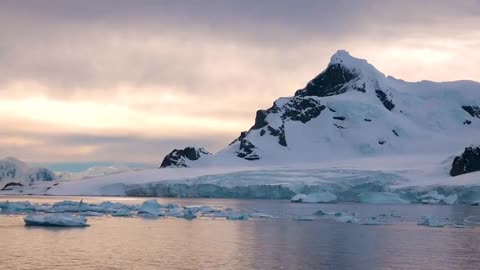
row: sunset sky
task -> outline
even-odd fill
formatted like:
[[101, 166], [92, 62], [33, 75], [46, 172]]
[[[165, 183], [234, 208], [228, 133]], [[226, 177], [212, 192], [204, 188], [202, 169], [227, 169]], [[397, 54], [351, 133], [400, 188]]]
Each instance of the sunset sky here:
[[332, 54], [339, 49], [346, 49], [354, 56], [366, 59], [385, 74], [410, 81], [427, 80], [441, 81], [462, 80], [480, 80], [480, 1], [286, 1], [280, 0], [256, 1], [141, 1], [76, 1], [58, 0], [34, 1], [0, 0], [0, 157], [14, 156], [27, 161], [42, 162], [77, 161], [146, 162], [159, 163], [165, 154], [174, 148], [189, 146], [203, 146], [212, 152], [219, 150], [252, 125], [256, 109], [269, 107], [279, 96], [290, 96], [326, 67]]

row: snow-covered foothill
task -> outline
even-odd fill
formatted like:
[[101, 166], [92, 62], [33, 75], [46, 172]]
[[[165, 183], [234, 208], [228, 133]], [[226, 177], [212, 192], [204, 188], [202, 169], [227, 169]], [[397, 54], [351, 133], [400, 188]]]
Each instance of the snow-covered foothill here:
[[67, 214], [49, 214], [39, 215], [34, 214], [30, 215], [27, 215], [24, 220], [26, 226], [43, 226], [66, 227], [85, 227], [89, 226], [85, 217], [81, 216], [75, 216]]
[[56, 177], [54, 173], [48, 169], [31, 166], [24, 162], [12, 157], [8, 157], [4, 159], [0, 159], [0, 191], [9, 192], [13, 192], [17, 191], [20, 192], [38, 182], [50, 182], [54, 181]]

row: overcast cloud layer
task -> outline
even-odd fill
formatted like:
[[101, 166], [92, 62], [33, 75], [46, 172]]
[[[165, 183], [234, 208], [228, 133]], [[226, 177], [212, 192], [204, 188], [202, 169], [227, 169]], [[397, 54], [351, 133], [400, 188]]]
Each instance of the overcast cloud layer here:
[[0, 1], [0, 134], [0, 156], [14, 156], [30, 161], [112, 161], [157, 162], [171, 149], [191, 145], [204, 146], [215, 152], [251, 126], [257, 109], [268, 107], [277, 97], [290, 95], [325, 68], [331, 55], [338, 49], [345, 49], [355, 56], [366, 59], [386, 74], [412, 81], [425, 79], [439, 81], [467, 79], [480, 81], [480, 1], [263, 1], [46, 1]]

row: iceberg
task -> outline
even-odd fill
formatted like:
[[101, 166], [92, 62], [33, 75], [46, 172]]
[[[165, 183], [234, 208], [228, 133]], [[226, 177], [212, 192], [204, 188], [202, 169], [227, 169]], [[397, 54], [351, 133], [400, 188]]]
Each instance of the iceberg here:
[[156, 199], [151, 199], [149, 200], [144, 201], [142, 205], [138, 211], [138, 214], [142, 214], [152, 216], [160, 216], [161, 214], [161, 210], [160, 212], [161, 206]]
[[24, 220], [26, 226], [45, 226], [68, 227], [85, 227], [90, 226], [86, 223], [87, 221], [86, 217], [80, 216], [76, 216], [65, 214], [48, 214], [44, 215], [27, 215]]
[[385, 192], [365, 192], [360, 194], [359, 194], [358, 198], [361, 203], [378, 204], [409, 204], [410, 202], [401, 198], [399, 194], [395, 193]]
[[31, 212], [36, 210], [36, 207], [28, 201], [20, 202], [14, 202], [7, 201], [3, 202], [0, 202], [0, 208], [3, 214], [4, 213], [13, 213], [11, 214], [26, 212]]
[[420, 226], [435, 227], [444, 227], [445, 225], [445, 223], [438, 221], [436, 218], [432, 217], [425, 217], [416, 224]]
[[337, 197], [329, 191], [325, 191], [325, 192], [314, 193], [306, 195], [304, 194], [298, 194], [294, 196], [291, 200], [292, 202], [313, 203], [331, 203], [336, 201]]
[[451, 205], [455, 204], [457, 202], [458, 198], [459, 197], [455, 194], [451, 195], [450, 195], [446, 197], [441, 200], [444, 204]]
[[185, 208], [183, 212], [183, 216], [182, 217], [188, 220], [191, 220], [197, 218], [196, 214], [195, 213], [192, 209], [188, 208]]
[[430, 191], [424, 195], [420, 196], [420, 201], [425, 204], [436, 204], [438, 203], [446, 197], [435, 190], [432, 191]]

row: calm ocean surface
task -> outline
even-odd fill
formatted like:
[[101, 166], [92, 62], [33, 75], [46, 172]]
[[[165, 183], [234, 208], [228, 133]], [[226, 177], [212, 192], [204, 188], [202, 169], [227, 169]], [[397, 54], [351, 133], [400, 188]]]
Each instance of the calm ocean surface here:
[[[0, 269], [217, 269], [480, 269], [480, 227], [456, 228], [449, 227], [431, 228], [416, 225], [416, 221], [425, 215], [461, 222], [468, 216], [480, 217], [480, 207], [467, 206], [402, 205], [318, 204], [296, 204], [285, 201], [263, 200], [189, 199], [157, 199], [161, 202], [171, 202], [184, 205], [200, 204], [228, 207], [241, 210], [255, 210], [280, 217], [272, 219], [251, 219], [247, 221], [230, 221], [222, 219], [200, 218], [191, 221], [173, 218], [148, 219], [137, 217], [130, 218], [110, 217], [89, 217], [90, 228], [58, 228], [24, 227], [23, 216], [0, 215]], [[392, 225], [371, 226], [339, 223], [332, 220], [294, 221], [293, 217], [311, 214], [320, 209], [330, 211], [354, 211], [361, 217], [384, 214], [400, 216], [399, 221]], [[106, 200], [140, 204], [145, 198], [51, 197], [11, 197], [0, 197], [0, 201], [9, 200], [25, 200], [50, 203], [65, 199], [97, 203]]]

